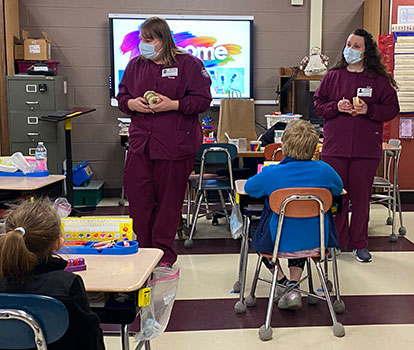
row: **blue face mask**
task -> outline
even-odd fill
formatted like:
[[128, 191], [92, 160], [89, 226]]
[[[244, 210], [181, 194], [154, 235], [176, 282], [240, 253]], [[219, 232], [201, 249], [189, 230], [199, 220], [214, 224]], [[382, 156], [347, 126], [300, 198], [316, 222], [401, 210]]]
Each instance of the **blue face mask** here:
[[343, 51], [343, 55], [345, 59], [348, 64], [354, 64], [359, 62], [362, 60], [361, 53], [360, 51], [353, 49], [349, 47], [345, 47]]
[[139, 45], [139, 49], [141, 53], [141, 55], [147, 59], [153, 60], [154, 59], [159, 55], [159, 52], [155, 51], [155, 45], [153, 45], [145, 43], [140, 42]]

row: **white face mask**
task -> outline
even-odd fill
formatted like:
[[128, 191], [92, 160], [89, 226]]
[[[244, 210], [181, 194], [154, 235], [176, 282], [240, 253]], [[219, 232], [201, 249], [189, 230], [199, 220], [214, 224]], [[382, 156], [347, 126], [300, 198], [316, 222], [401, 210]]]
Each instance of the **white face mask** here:
[[139, 49], [141, 53], [141, 55], [147, 59], [153, 60], [154, 59], [159, 55], [159, 52], [155, 51], [155, 45], [139, 42]]
[[362, 60], [361, 53], [360, 51], [353, 49], [349, 47], [345, 47], [343, 51], [343, 55], [345, 59], [348, 64], [354, 64], [359, 62]]

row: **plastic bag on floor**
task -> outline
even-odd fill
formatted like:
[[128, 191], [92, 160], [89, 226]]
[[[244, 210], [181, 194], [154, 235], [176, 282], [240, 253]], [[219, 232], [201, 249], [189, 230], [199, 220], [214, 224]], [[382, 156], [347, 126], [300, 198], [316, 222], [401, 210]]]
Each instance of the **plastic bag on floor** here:
[[179, 280], [179, 268], [158, 267], [154, 269], [152, 278], [148, 283], [148, 285], [151, 289], [151, 301], [149, 305], [144, 307], [140, 310], [140, 332], [135, 335], [135, 339], [138, 341], [150, 340], [162, 334], [166, 330], [175, 299]]
[[233, 239], [237, 239], [242, 235], [243, 227], [243, 220], [239, 204], [237, 204], [237, 203], [233, 205], [231, 214], [230, 219], [230, 228], [231, 234]]

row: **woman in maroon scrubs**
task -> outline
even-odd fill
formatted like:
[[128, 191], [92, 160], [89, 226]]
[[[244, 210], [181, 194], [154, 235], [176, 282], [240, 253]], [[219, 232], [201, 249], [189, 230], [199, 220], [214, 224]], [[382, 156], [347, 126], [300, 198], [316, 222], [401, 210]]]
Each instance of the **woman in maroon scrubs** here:
[[[399, 113], [399, 106], [396, 91], [397, 85], [392, 76], [387, 72], [383, 63], [376, 43], [371, 34], [362, 29], [357, 29], [347, 38], [341, 59], [324, 77], [314, 96], [314, 109], [316, 114], [324, 119], [324, 142], [322, 152], [322, 160], [331, 165], [342, 178], [347, 195], [343, 199], [343, 212], [335, 218], [341, 246], [351, 246], [358, 261], [363, 262], [370, 262], [372, 257], [368, 249], [368, 233], [369, 205], [372, 188], [373, 178], [382, 156], [382, 134], [383, 122], [392, 120]], [[349, 202], [352, 202], [352, 214], [350, 225], [348, 221], [348, 212]]]
[[[202, 133], [198, 115], [208, 109], [211, 101], [210, 85], [211, 81], [201, 60], [177, 48], [173, 40], [169, 26], [163, 18], [153, 17], [146, 20], [140, 27], [140, 49], [141, 55], [131, 60], [127, 66], [120, 84], [117, 98], [120, 110], [132, 116], [129, 131], [129, 150], [124, 172], [124, 183], [129, 205], [130, 214], [134, 222], [134, 230], [141, 247], [155, 247], [164, 250], [164, 255], [161, 261], [163, 265], [171, 265], [176, 261], [177, 255], [173, 247], [174, 240], [179, 221], [187, 181], [202, 141]], [[154, 91], [161, 100], [154, 105], [149, 105], [143, 95], [148, 91]]]

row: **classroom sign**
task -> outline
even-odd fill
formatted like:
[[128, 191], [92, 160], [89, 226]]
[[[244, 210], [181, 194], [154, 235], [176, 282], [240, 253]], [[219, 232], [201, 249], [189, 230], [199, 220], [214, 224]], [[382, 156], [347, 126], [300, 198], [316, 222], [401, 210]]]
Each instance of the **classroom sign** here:
[[129, 240], [133, 240], [133, 226], [131, 218], [92, 217], [85, 218], [87, 217], [78, 218], [68, 217], [61, 219], [61, 227], [63, 235], [65, 241], [97, 241], [120, 240], [126, 236]]

